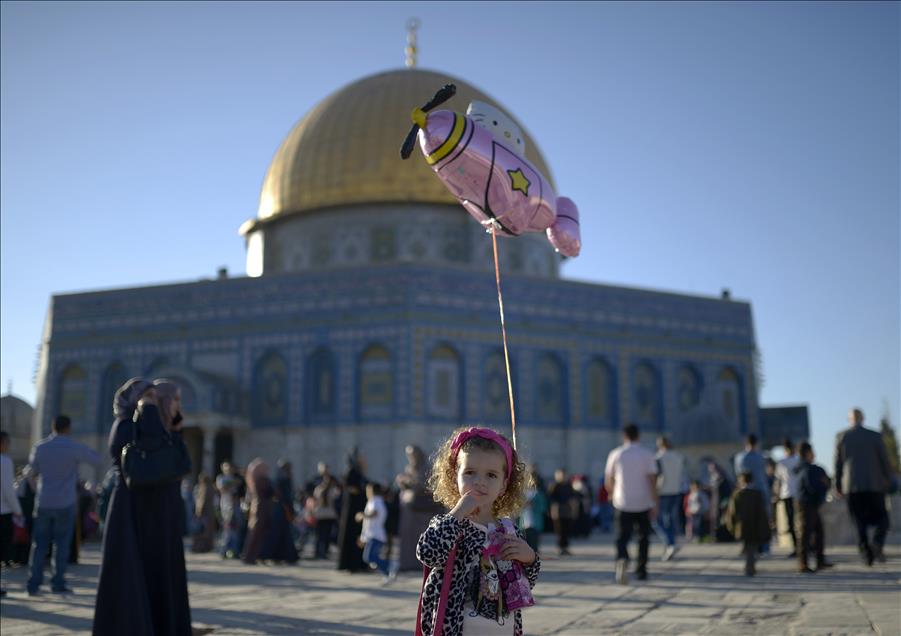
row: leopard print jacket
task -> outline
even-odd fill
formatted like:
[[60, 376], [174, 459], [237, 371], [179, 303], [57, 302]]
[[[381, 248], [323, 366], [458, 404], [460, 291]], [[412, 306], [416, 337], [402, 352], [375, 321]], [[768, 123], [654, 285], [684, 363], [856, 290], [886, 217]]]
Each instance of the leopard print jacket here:
[[[459, 521], [450, 514], [434, 516], [428, 527], [418, 541], [416, 550], [417, 558], [431, 570], [424, 584], [422, 594], [422, 610], [420, 626], [423, 635], [430, 636], [434, 633], [434, 626], [445, 569], [449, 554], [457, 538], [461, 537], [457, 548], [443, 630], [443, 636], [461, 636], [463, 627], [464, 600], [467, 589], [467, 572], [478, 564], [485, 541], [485, 533], [466, 519]], [[523, 566], [530, 588], [534, 587], [540, 568], [540, 558], [537, 554], [533, 564]], [[523, 636], [521, 610], [515, 610], [514, 636]], [[518, 527], [516, 536], [524, 538]]]

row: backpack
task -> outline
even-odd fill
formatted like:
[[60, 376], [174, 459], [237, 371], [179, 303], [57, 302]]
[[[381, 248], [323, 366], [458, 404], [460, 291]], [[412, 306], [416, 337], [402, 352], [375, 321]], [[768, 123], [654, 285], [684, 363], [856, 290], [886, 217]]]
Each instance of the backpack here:
[[798, 472], [800, 476], [800, 502], [806, 505], [820, 506], [825, 502], [831, 483], [829, 477], [821, 467], [815, 464], [807, 464], [803, 463], [799, 465]]

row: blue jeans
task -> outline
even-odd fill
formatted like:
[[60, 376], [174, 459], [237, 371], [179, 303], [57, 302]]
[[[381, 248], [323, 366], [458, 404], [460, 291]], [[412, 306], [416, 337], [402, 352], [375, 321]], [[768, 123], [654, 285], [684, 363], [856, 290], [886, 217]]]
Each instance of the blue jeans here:
[[35, 593], [43, 582], [43, 574], [44, 564], [51, 540], [55, 546], [55, 564], [51, 584], [53, 590], [57, 591], [65, 589], [65, 573], [69, 558], [72, 536], [75, 525], [76, 508], [74, 505], [68, 508], [58, 509], [40, 509], [35, 513], [33, 528], [33, 543], [31, 552], [30, 577], [27, 583], [27, 590]]
[[380, 554], [384, 542], [375, 539], [371, 539], [365, 543], [363, 554], [363, 560], [372, 566], [374, 566], [383, 573], [387, 575], [389, 572], [389, 564], [387, 560], [381, 558]]
[[664, 532], [667, 546], [671, 546], [675, 545], [675, 537], [680, 531], [680, 508], [683, 498], [680, 493], [675, 495], [664, 495], [660, 497], [660, 506], [659, 523]]
[[221, 556], [226, 556], [230, 551], [236, 559], [241, 555], [241, 529], [245, 521], [243, 512], [237, 504], [232, 512], [232, 519], [223, 521]]

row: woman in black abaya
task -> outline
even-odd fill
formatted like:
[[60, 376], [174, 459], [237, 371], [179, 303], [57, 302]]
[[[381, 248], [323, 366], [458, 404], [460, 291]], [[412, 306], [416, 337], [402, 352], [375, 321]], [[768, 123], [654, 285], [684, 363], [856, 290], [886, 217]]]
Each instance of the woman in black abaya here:
[[355, 520], [356, 514], [363, 511], [366, 503], [365, 490], [365, 461], [359, 452], [355, 449], [347, 458], [348, 468], [343, 481], [342, 509], [340, 518], [338, 542], [339, 550], [339, 557], [337, 569], [353, 572], [369, 570], [362, 558], [362, 549], [357, 542], [360, 536], [362, 528], [362, 523]]
[[[166, 485], [129, 489], [120, 475], [108, 508], [93, 627], [93, 636], [191, 636], [191, 621], [182, 538], [183, 530], [182, 506], [178, 481]], [[135, 377], [118, 390], [114, 402], [115, 421], [110, 434], [109, 448], [115, 467], [119, 469], [122, 448], [137, 434], [142, 437], [170, 435], [176, 444], [183, 444], [180, 433], [180, 395], [178, 386], [160, 379], [154, 384]], [[131, 419], [136, 410], [138, 414], [135, 422]]]

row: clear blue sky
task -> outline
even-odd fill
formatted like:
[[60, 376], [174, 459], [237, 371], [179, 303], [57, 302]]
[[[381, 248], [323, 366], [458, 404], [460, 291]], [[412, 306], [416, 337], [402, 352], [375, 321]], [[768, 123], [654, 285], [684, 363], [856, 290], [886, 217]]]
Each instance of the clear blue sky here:
[[33, 369], [49, 298], [54, 293], [211, 277], [220, 264], [244, 272], [244, 247], [236, 228], [256, 211], [260, 184], [274, 151], [295, 122], [324, 96], [362, 76], [402, 66], [406, 18], [420, 16], [420, 66], [448, 72], [482, 88], [512, 110], [536, 138], [553, 171], [560, 192], [576, 200], [583, 216], [583, 254], [563, 268], [569, 278], [711, 295], [725, 287], [752, 304], [765, 377], [762, 405], [807, 403], [821, 460], [830, 461], [833, 434], [845, 425], [847, 407], [859, 404], [875, 427], [886, 403], [895, 426], [899, 420], [901, 330], [899, 242], [899, 3], [694, 3], [690, 4], [468, 3], [2, 3], [2, 348], [0, 381], [33, 402]]

